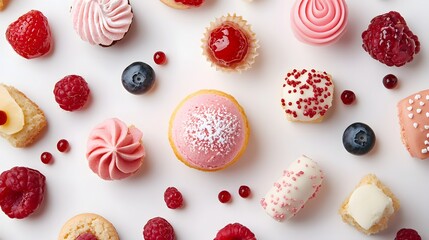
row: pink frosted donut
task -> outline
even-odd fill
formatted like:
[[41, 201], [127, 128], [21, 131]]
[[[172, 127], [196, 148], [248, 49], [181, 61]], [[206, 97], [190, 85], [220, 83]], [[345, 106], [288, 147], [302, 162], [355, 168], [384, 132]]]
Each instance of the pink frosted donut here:
[[247, 119], [243, 109], [233, 97], [225, 93], [214, 90], [201, 90], [186, 97], [178, 106], [171, 116], [169, 130], [169, 141], [177, 158], [190, 167], [205, 171], [213, 171], [223, 169], [235, 162], [241, 156], [245, 149], [248, 141], [249, 129]]
[[133, 126], [128, 127], [124, 122], [116, 118], [110, 118], [98, 125], [91, 131], [87, 145], [87, 151], [86, 155], [88, 160], [89, 166], [91, 170], [105, 180], [116, 180], [123, 179], [132, 175], [141, 167], [145, 154], [145, 150], [141, 142], [142, 134], [140, 130]]
[[348, 18], [348, 12], [345, 0], [297, 0], [293, 6], [291, 12], [291, 26], [296, 37], [302, 42], [314, 45], [323, 45], [332, 43], [339, 39], [339, 38], [343, 33], [346, 27]]

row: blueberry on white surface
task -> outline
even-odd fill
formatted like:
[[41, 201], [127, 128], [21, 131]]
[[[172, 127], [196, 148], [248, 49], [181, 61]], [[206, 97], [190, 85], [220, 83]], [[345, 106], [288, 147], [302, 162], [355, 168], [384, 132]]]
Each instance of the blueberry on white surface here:
[[349, 153], [356, 155], [362, 155], [368, 153], [374, 147], [376, 139], [374, 131], [367, 125], [363, 123], [357, 122], [347, 127], [343, 134], [342, 140], [345, 148]]
[[121, 79], [124, 87], [127, 91], [133, 94], [141, 94], [147, 92], [153, 85], [155, 81], [155, 73], [151, 66], [143, 62], [134, 62], [124, 69]]

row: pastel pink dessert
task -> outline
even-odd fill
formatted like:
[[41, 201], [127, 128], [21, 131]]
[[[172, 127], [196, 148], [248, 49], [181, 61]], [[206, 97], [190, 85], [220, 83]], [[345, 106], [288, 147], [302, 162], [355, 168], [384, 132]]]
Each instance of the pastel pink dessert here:
[[132, 8], [128, 0], [74, 0], [71, 10], [73, 25], [74, 28], [82, 40], [86, 41], [93, 45], [110, 46], [123, 38], [129, 29], [133, 19], [133, 15]]
[[133, 126], [128, 127], [124, 122], [116, 118], [112, 118], [106, 120], [94, 128], [90, 134], [87, 145], [87, 151], [86, 155], [88, 160], [90, 169], [104, 180], [117, 180], [126, 178], [134, 174], [141, 166], [145, 156], [145, 150], [142, 141], [142, 133], [140, 130]]
[[429, 158], [429, 88], [411, 95], [401, 100], [397, 105], [402, 141], [410, 155], [415, 158], [424, 159]]
[[291, 26], [296, 37], [301, 41], [308, 44], [317, 45], [325, 45], [330, 44], [338, 40], [344, 32], [348, 21], [348, 9], [345, 0], [297, 0], [291, 10]]
[[276, 220], [279, 221], [287, 220], [296, 215], [304, 206], [308, 200], [315, 197], [321, 186], [324, 178], [324, 174], [315, 161], [303, 155], [293, 162], [287, 169], [283, 171], [283, 175], [274, 183], [272, 187], [261, 201], [262, 206], [268, 214]]
[[178, 106], [172, 115], [169, 128], [169, 140], [175, 154], [181, 161], [190, 167], [205, 171], [213, 171], [225, 168], [238, 160], [246, 148], [248, 140], [249, 130], [247, 119], [243, 109], [233, 97], [225, 93], [214, 90], [201, 90], [186, 97]]

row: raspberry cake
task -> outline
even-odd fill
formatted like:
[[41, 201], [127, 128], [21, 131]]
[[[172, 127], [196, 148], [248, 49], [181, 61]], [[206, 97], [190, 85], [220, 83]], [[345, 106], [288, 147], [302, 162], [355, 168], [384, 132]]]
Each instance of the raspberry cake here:
[[334, 90], [334, 85], [331, 76], [325, 72], [317, 71], [313, 69], [309, 70], [305, 69], [299, 70], [295, 69], [289, 72], [288, 72], [282, 86], [282, 93], [281, 104], [288, 120], [300, 122], [321, 122], [332, 105]]
[[201, 90], [187, 96], [177, 107], [174, 111], [170, 119], [168, 137], [172, 148], [178, 159], [190, 167], [205, 171], [214, 171], [223, 169], [229, 166], [238, 160], [241, 156], [246, 148], [249, 134], [249, 128], [246, 116], [243, 109], [235, 99], [234, 97], [223, 92], [215, 90]]

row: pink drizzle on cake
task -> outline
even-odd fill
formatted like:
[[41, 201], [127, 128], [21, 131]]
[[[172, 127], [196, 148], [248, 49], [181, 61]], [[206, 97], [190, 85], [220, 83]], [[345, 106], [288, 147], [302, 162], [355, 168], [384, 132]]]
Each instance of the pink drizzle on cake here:
[[110, 46], [114, 42], [122, 39], [128, 31], [133, 19], [133, 14], [131, 6], [129, 4], [128, 0], [74, 0], [71, 10], [74, 28], [75, 30], [83, 40], [95, 45]]
[[90, 169], [97, 174], [103, 179], [108, 180], [116, 180], [125, 178], [130, 176], [136, 172], [141, 167], [143, 159], [145, 156], [145, 150], [141, 142], [142, 132], [138, 129], [132, 126], [128, 127], [120, 120], [116, 118], [112, 118], [105, 121], [97, 126], [91, 131], [87, 145], [87, 151], [86, 155], [88, 160]]

